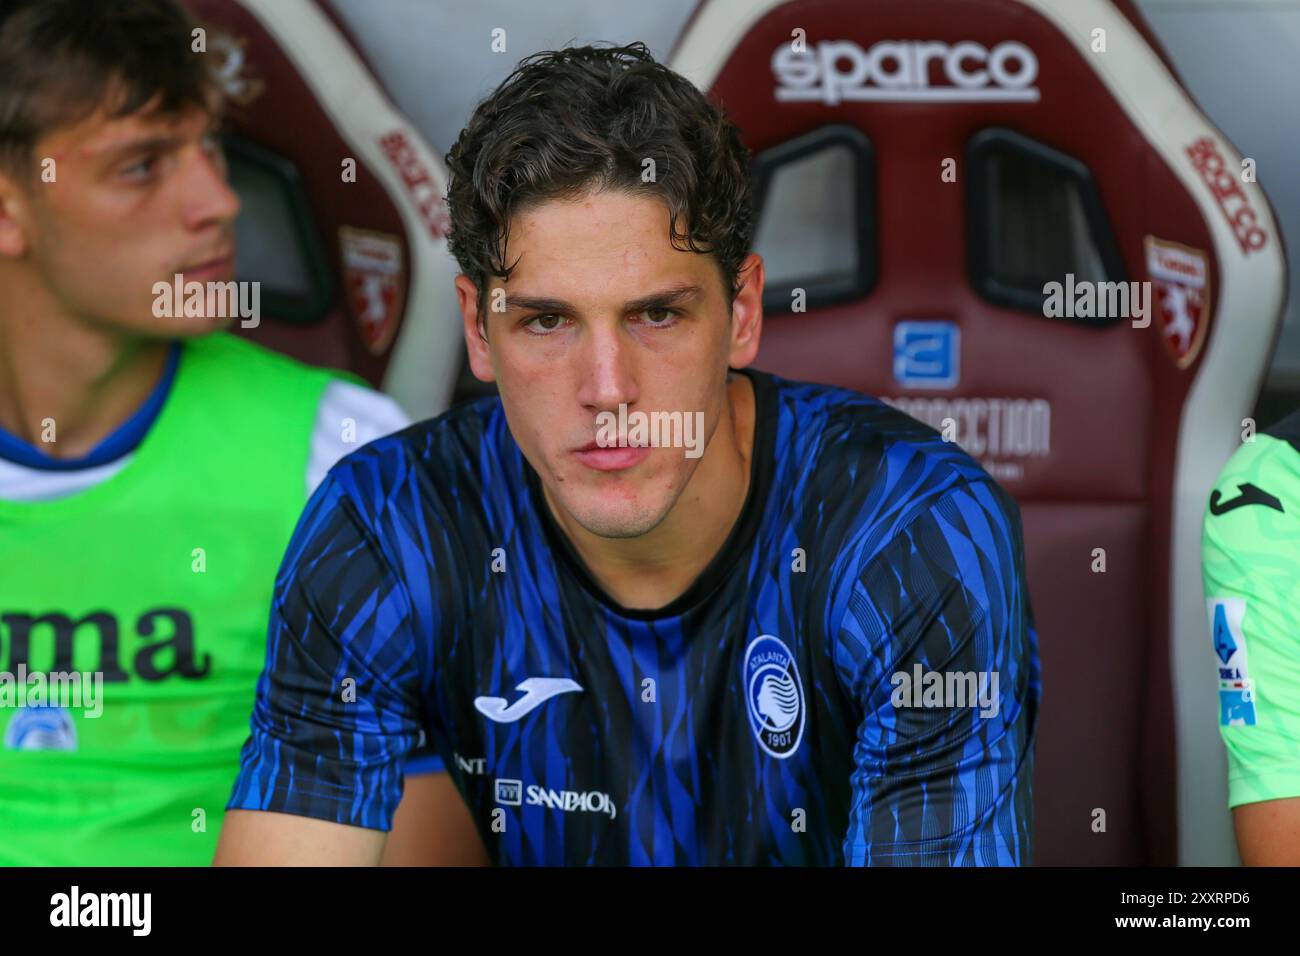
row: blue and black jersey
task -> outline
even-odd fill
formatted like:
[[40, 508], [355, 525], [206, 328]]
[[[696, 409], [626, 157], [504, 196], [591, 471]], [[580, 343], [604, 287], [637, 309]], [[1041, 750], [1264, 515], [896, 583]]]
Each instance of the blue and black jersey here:
[[1017, 506], [974, 461], [931, 429], [871, 397], [747, 370], [755, 391], [755, 431], [748, 493], [740, 517], [719, 552], [684, 594], [659, 610], [627, 609], [604, 594], [548, 511], [537, 476], [511, 437], [499, 398], [483, 399], [369, 444], [334, 467], [302, 516], [276, 581], [266, 662], [230, 808], [276, 811], [387, 831], [402, 791], [402, 761], [427, 739], [450, 772], [493, 859], [502, 864], [823, 864], [1016, 865], [1031, 860], [1031, 776], [1041, 680]]

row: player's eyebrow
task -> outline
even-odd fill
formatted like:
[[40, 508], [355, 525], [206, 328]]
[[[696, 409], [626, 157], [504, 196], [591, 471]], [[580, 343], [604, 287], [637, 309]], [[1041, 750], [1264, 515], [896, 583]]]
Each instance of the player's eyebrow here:
[[[668, 308], [681, 305], [699, 296], [702, 290], [697, 284], [682, 284], [652, 293], [627, 302], [621, 307], [624, 315], [633, 315], [648, 310]], [[579, 310], [564, 299], [523, 295], [507, 295], [507, 310], [518, 309], [548, 314], [573, 315]]]
[[[177, 150], [184, 144], [189, 136], [179, 132], [164, 132], [151, 135], [129, 135], [98, 144], [92, 140], [84, 149], [87, 154], [98, 159], [103, 159], [109, 163], [137, 154], [149, 152], [157, 152], [164, 153]], [[220, 132], [223, 119], [218, 115], [210, 114], [210, 120], [204, 125], [203, 135]]]
[[698, 297], [702, 291], [699, 285], [689, 284], [672, 287], [631, 301], [625, 304], [623, 313], [633, 315], [645, 311], [655, 309], [663, 309], [683, 304]]
[[183, 138], [175, 135], [157, 135], [148, 137], [131, 139], [121, 142], [88, 147], [88, 152], [97, 158], [103, 158], [109, 162], [138, 153], [151, 152], [165, 152], [177, 149]]

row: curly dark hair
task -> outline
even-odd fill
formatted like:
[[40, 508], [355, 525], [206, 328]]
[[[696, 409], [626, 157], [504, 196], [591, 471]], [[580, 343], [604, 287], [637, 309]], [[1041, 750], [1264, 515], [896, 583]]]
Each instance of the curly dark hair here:
[[[503, 261], [512, 217], [524, 208], [555, 198], [570, 198], [601, 190], [646, 191], [665, 202], [670, 215], [670, 240], [676, 248], [714, 256], [733, 299], [739, 287], [739, 266], [749, 251], [753, 232], [749, 156], [734, 125], [689, 81], [655, 61], [643, 42], [618, 47], [582, 46], [530, 55], [479, 105], [447, 156], [449, 171], [450, 250], [480, 293], [480, 311], [490, 275], [508, 279], [514, 265]], [[654, 159], [655, 178], [643, 183], [643, 162]]]

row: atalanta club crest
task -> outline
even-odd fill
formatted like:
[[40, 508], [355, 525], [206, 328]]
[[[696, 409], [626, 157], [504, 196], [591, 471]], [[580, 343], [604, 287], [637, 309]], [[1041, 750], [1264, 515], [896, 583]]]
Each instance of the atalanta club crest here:
[[345, 288], [348, 305], [357, 322], [361, 337], [372, 354], [379, 355], [385, 352], [394, 339], [403, 305], [404, 281], [403, 249], [400, 241], [396, 236], [345, 226], [340, 228], [340, 242]]
[[766, 753], [778, 759], [788, 758], [798, 748], [805, 725], [806, 700], [794, 657], [784, 643], [772, 635], [761, 635], [748, 646], [743, 659], [743, 677], [750, 723], [759, 744]]
[[17, 710], [11, 719], [5, 733], [5, 747], [10, 750], [48, 750], [77, 751], [77, 736], [74, 724], [67, 710], [58, 706], [39, 706]]

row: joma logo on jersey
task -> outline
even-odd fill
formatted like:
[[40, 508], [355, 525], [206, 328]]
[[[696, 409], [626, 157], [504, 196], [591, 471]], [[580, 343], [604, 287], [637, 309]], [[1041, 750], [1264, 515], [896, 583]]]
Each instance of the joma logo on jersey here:
[[[12, 671], [21, 665], [29, 671], [70, 672], [78, 669], [73, 665], [74, 649], [82, 670], [102, 671], [104, 682], [127, 682], [133, 674], [122, 668], [118, 617], [107, 611], [94, 611], [76, 620], [60, 611], [38, 615], [14, 612], [0, 613], [0, 666]], [[162, 637], [138, 648], [130, 662], [134, 675], [144, 681], [161, 681], [174, 675], [189, 679], [205, 678], [211, 667], [211, 655], [205, 654], [196, 662], [193, 620], [187, 612], [178, 608], [157, 608], [142, 613], [135, 622], [135, 634], [141, 638]], [[97, 653], [87, 661], [87, 642], [96, 644]], [[35, 666], [32, 659], [33, 643], [41, 653]]]

